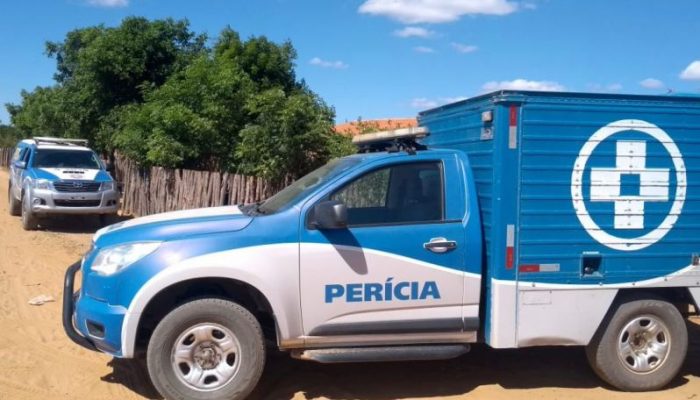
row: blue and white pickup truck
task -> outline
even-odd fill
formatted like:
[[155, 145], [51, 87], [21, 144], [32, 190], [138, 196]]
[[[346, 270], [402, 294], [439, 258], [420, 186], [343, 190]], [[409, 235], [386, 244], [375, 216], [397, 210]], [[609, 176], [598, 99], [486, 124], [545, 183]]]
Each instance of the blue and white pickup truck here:
[[[660, 389], [676, 376], [686, 356], [688, 337], [684, 316], [697, 309], [700, 293], [700, 98], [504, 91], [473, 98], [420, 113], [418, 129], [373, 134], [359, 138], [360, 153], [328, 163], [261, 204], [173, 212], [127, 221], [98, 230], [88, 254], [66, 272], [63, 319], [66, 332], [77, 344], [123, 358], [145, 357], [154, 386], [168, 399], [244, 399], [262, 375], [267, 343], [300, 359], [322, 362], [399, 361], [452, 358], [467, 352], [471, 343], [484, 342], [494, 349], [563, 344], [585, 346], [591, 366], [602, 379], [622, 390], [639, 391]], [[79, 292], [73, 291], [77, 271], [83, 272]]]
[[29, 230], [37, 229], [39, 218], [60, 214], [91, 214], [103, 216], [115, 215], [118, 211], [120, 195], [115, 183], [96, 153], [87, 147], [87, 140], [43, 137], [21, 140], [16, 147], [10, 165], [10, 178], [8, 186], [9, 212], [14, 216], [21, 216], [24, 229]]

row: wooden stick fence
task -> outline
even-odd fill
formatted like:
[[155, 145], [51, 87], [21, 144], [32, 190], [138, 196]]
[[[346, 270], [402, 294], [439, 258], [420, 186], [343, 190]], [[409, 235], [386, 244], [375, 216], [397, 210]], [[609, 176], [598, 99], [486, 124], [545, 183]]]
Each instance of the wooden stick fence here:
[[277, 183], [273, 183], [257, 177], [210, 171], [201, 171], [155, 167], [148, 169], [141, 168], [134, 162], [121, 155], [116, 155], [115, 166], [116, 179], [122, 184], [123, 191], [122, 200], [122, 212], [141, 216], [170, 211], [203, 207], [210, 207], [244, 203], [250, 203], [264, 200], [291, 183], [290, 179]]
[[10, 163], [14, 150], [14, 148], [0, 148], [0, 167], [9, 167]]

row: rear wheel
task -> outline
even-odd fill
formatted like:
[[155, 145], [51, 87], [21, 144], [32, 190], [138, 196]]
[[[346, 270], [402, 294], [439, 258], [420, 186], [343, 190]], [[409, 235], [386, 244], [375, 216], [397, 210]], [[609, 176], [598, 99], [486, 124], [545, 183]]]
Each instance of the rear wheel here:
[[262, 332], [259, 324], [253, 315], [240, 305], [220, 299], [202, 299], [187, 303], [170, 312], [157, 326], [149, 342], [147, 353], [147, 362], [149, 374], [155, 387], [166, 399], [225, 400], [243, 399], [253, 390], [262, 373], [265, 359], [265, 350]]
[[12, 188], [11, 184], [8, 188], [8, 204], [9, 214], [13, 216], [19, 216], [21, 213], [21, 205], [20, 201], [17, 200], [12, 193]]
[[24, 195], [22, 199], [22, 206], [21, 211], [23, 230], [36, 230], [38, 226], [38, 219], [36, 215], [32, 212], [31, 207], [29, 196]]
[[619, 389], [627, 391], [643, 391], [660, 389], [669, 383], [678, 373], [684, 361], [687, 350], [687, 329], [683, 318], [675, 306], [658, 298], [637, 298], [620, 304], [606, 324], [596, 335], [587, 348], [587, 355], [593, 369], [602, 379]]

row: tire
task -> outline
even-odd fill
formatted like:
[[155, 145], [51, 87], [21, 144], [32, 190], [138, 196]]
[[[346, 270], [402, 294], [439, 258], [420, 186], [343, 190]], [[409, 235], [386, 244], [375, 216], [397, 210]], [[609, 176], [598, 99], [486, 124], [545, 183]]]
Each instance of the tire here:
[[31, 209], [29, 201], [29, 196], [25, 195], [22, 198], [22, 204], [21, 211], [22, 223], [23, 229], [29, 231], [36, 230], [38, 226], [38, 219]]
[[688, 336], [685, 321], [677, 308], [667, 301], [651, 296], [633, 298], [620, 304], [601, 326], [586, 350], [587, 357], [595, 373], [602, 379], [611, 385], [623, 391], [645, 391], [662, 389], [678, 374], [687, 354]]
[[115, 220], [117, 216], [117, 214], [100, 214], [99, 216], [98, 214], [99, 225], [100, 227], [104, 227], [112, 224]]
[[8, 206], [9, 214], [12, 216], [20, 216], [21, 214], [21, 204], [12, 194], [12, 189], [11, 184], [8, 188]]
[[[147, 365], [150, 378], [158, 391], [165, 399], [180, 400], [231, 400], [244, 399], [254, 389], [260, 378], [265, 362], [265, 349], [262, 331], [258, 322], [250, 312], [236, 303], [220, 299], [207, 298], [193, 301], [176, 308], [164, 317], [154, 331], [147, 348]], [[183, 355], [176, 361], [176, 352]], [[217, 375], [216, 371], [224, 371]]]

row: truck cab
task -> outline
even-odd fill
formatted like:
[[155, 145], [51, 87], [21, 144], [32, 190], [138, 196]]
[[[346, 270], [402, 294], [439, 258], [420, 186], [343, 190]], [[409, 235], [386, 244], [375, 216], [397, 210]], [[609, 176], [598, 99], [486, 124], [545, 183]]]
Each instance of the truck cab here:
[[[66, 334], [79, 345], [123, 358], [145, 357], [154, 385], [165, 398], [242, 399], [254, 389], [264, 367], [266, 346], [273, 346], [297, 358], [325, 363], [369, 361], [408, 361], [453, 358], [465, 353], [477, 341], [498, 349], [557, 344], [586, 346], [592, 367], [602, 379], [623, 390], [657, 390], [674, 378], [684, 361], [688, 341], [683, 314], [699, 300], [697, 240], [684, 236], [697, 227], [694, 220], [682, 217], [676, 206], [696, 186], [685, 179], [686, 172], [700, 170], [694, 161], [680, 162], [668, 139], [675, 138], [687, 156], [696, 149], [682, 140], [693, 126], [700, 127], [698, 100], [604, 95], [505, 92], [486, 95], [421, 113], [421, 127], [373, 134], [357, 138], [358, 154], [331, 161], [262, 203], [180, 211], [148, 216], [105, 227], [95, 234], [90, 252], [66, 271], [63, 318]], [[643, 236], [666, 210], [670, 209], [676, 228], [659, 236]], [[645, 226], [623, 203], [636, 207], [641, 200], [652, 211]], [[621, 229], [626, 236], [609, 242], [596, 231]], [[684, 108], [684, 123], [667, 124], [670, 117]], [[610, 172], [618, 156], [632, 165]], [[563, 116], [574, 107], [582, 123]], [[642, 165], [643, 147], [656, 157]], [[78, 292], [72, 291], [78, 270], [83, 278]], [[615, 139], [596, 151], [592, 144]], [[593, 228], [582, 213], [599, 223]], [[668, 124], [669, 136], [659, 133]]]
[[15, 149], [10, 165], [10, 179], [8, 185], [9, 211], [11, 215], [22, 217], [23, 227], [27, 230], [36, 229], [41, 218], [59, 214], [82, 215], [86, 214], [103, 216], [114, 215], [118, 212], [120, 195], [112, 178], [106, 170], [104, 165], [95, 152], [88, 148], [86, 140], [40, 137], [20, 141]]

